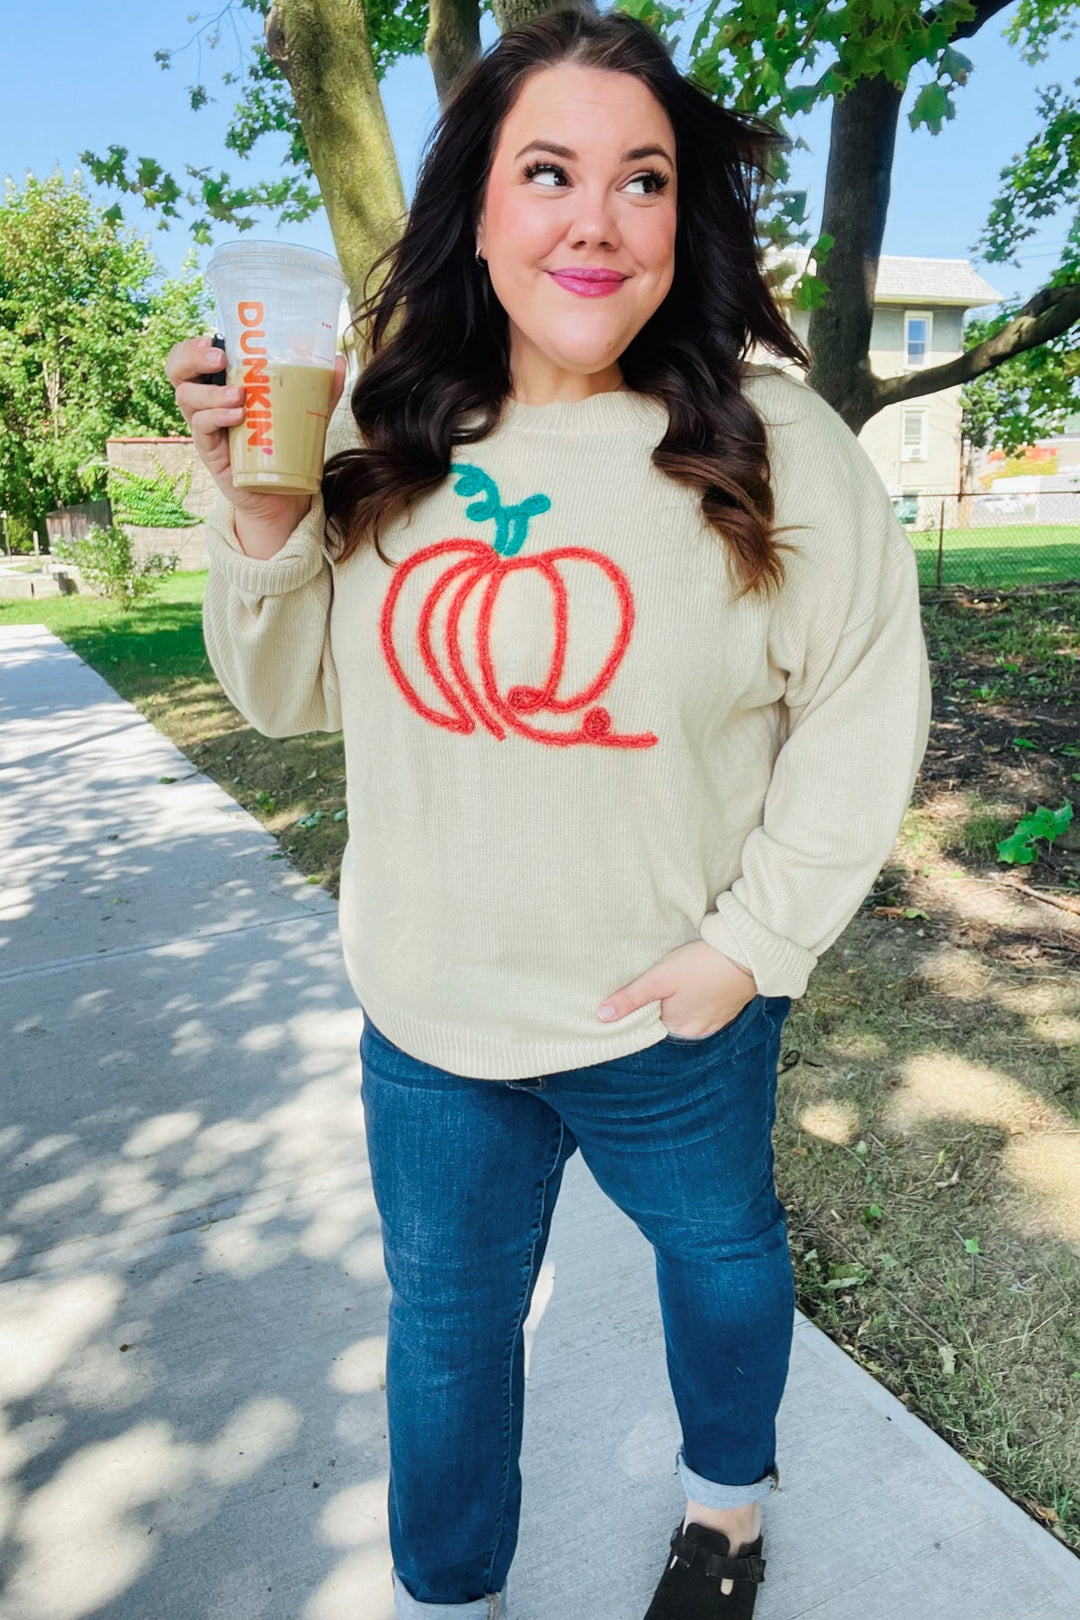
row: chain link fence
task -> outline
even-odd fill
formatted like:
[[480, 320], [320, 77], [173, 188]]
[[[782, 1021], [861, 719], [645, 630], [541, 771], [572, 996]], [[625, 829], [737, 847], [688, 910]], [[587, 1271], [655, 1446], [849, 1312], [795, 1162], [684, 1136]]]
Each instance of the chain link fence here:
[[915, 549], [922, 589], [1046, 587], [1067, 584], [1080, 585], [1080, 488], [1068, 490], [1008, 491], [1000, 488], [986, 492], [924, 491], [894, 498], [894, 508]]

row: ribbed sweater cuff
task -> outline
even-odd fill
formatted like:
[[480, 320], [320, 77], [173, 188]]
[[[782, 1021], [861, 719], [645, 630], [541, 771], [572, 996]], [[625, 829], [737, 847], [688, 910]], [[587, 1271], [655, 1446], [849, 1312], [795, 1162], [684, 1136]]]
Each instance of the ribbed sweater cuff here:
[[250, 556], [243, 551], [234, 528], [235, 507], [220, 493], [205, 520], [207, 553], [210, 567], [220, 570], [230, 585], [249, 596], [258, 597], [281, 595], [305, 585], [319, 573], [324, 561], [325, 513], [321, 496], [314, 496], [310, 510], [292, 532], [282, 549], [271, 558], [263, 559]]
[[750, 914], [732, 892], [726, 891], [717, 897], [716, 910], [706, 914], [702, 920], [699, 934], [707, 943], [753, 973], [759, 993], [766, 996], [786, 995], [794, 999], [805, 992], [809, 976], [818, 960], [814, 953], [775, 933]]

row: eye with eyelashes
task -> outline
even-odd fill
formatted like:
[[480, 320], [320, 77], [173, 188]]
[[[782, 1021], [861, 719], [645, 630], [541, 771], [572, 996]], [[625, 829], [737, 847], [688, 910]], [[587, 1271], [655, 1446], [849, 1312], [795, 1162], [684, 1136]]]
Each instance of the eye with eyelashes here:
[[[657, 195], [669, 184], [669, 176], [658, 169], [648, 169], [636, 175], [630, 183], [634, 183], [639, 180], [647, 180], [652, 183], [653, 190], [646, 194]], [[522, 176], [529, 181], [542, 172], [549, 172], [566, 177], [566, 172], [559, 164], [544, 162], [527, 162], [522, 169]], [[560, 187], [552, 186], [545, 189], [563, 189]]]

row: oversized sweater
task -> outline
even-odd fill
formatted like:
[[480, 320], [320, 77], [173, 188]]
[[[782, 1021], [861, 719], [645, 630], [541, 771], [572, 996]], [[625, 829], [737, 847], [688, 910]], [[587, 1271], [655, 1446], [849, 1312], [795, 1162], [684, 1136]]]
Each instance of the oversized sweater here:
[[[390, 568], [369, 544], [335, 565], [320, 497], [277, 555], [264, 561], [244, 554], [223, 496], [207, 519], [209, 573], [202, 619], [208, 656], [230, 701], [258, 732], [273, 738], [318, 731], [344, 734], [349, 835], [340, 877], [339, 926], [349, 982], [376, 1026], [413, 1057], [470, 1078], [518, 1079], [613, 1059], [665, 1038], [659, 1000], [605, 1025], [598, 1005], [678, 946], [699, 938], [752, 972], [760, 994], [800, 996], [818, 959], [852, 919], [893, 846], [927, 744], [931, 694], [913, 551], [865, 448], [826, 402], [790, 371], [746, 366], [743, 388], [766, 422], [778, 525], [791, 525], [782, 591], [731, 600], [739, 582], [724, 541], [701, 515], [698, 494], [653, 468], [649, 454], [667, 429], [663, 405], [626, 389], [539, 406], [508, 399], [487, 438], [455, 449], [448, 477], [382, 533]], [[358, 441], [344, 404], [330, 423], [326, 454]]]

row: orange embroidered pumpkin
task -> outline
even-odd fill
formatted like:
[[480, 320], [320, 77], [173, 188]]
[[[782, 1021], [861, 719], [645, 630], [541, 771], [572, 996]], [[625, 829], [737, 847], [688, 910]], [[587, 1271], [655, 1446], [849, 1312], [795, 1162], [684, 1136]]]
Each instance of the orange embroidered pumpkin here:
[[[482, 496], [465, 510], [473, 521], [495, 520], [497, 533], [493, 545], [466, 538], [449, 539], [424, 548], [397, 567], [380, 614], [381, 646], [391, 673], [410, 706], [431, 723], [462, 733], [471, 733], [479, 722], [501, 741], [509, 729], [540, 743], [561, 746], [583, 743], [619, 747], [651, 747], [659, 741], [653, 732], [633, 735], [614, 733], [610, 712], [594, 701], [607, 689], [628, 647], [634, 620], [633, 598], [626, 576], [609, 558], [590, 548], [568, 545], [530, 556], [519, 555], [527, 534], [529, 519], [550, 509], [550, 498], [538, 492], [515, 506], [503, 506], [495, 482], [477, 465], [454, 463], [455, 493]], [[492, 656], [491, 622], [499, 592], [509, 578], [520, 570], [536, 570], [550, 591], [554, 634], [548, 669], [537, 684], [516, 684], [503, 692]], [[565, 667], [568, 630], [568, 587], [559, 565], [571, 559], [602, 569], [615, 594], [619, 622], [613, 644], [596, 675], [574, 694], [559, 695]], [[395, 615], [402, 589], [415, 570], [444, 554], [449, 562], [424, 597], [415, 634], [422, 663], [451, 712], [439, 711], [426, 702], [406, 674], [395, 645]], [[460, 642], [462, 616], [471, 595], [482, 589], [476, 626], [476, 661], [483, 691], [468, 670]], [[553, 730], [531, 723], [524, 716], [572, 715], [581, 711], [580, 724], [574, 730]], [[445, 667], [434, 649], [433, 621], [443, 595], [452, 592], [442, 638]]]

